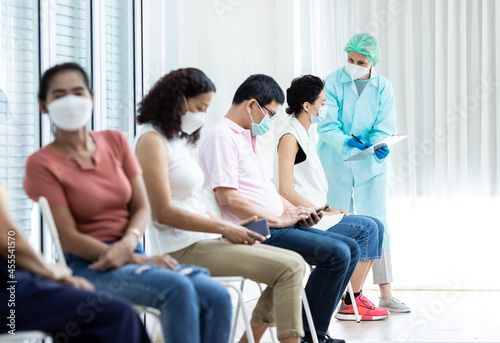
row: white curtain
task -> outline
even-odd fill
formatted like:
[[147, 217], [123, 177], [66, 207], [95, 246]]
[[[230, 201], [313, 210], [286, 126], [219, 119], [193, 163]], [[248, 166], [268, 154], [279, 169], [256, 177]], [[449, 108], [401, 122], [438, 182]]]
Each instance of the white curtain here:
[[388, 211], [389, 223], [393, 236], [393, 253], [396, 285], [412, 288], [448, 288], [499, 289], [498, 281], [481, 261], [494, 261], [500, 227], [496, 214], [500, 206], [500, 1], [436, 0], [407, 1], [403, 0], [300, 0], [301, 23], [300, 46], [301, 74], [311, 73], [323, 77], [347, 63], [343, 47], [351, 35], [361, 32], [367, 32], [375, 36], [380, 44], [382, 59], [376, 69], [390, 80], [395, 87], [398, 133], [408, 134], [408, 139], [393, 149], [392, 197], [389, 201]]
[[500, 1], [434, 0], [408, 1], [381, 0], [309, 1], [301, 2], [302, 24], [301, 36], [302, 56], [301, 73], [312, 73], [323, 77], [345, 64], [345, 54], [342, 49], [351, 35], [360, 32], [372, 33], [379, 42], [383, 58], [377, 69], [393, 83], [396, 94], [398, 131], [409, 135], [407, 143], [400, 146], [394, 155], [394, 194], [424, 195], [479, 195], [500, 196], [500, 6]]

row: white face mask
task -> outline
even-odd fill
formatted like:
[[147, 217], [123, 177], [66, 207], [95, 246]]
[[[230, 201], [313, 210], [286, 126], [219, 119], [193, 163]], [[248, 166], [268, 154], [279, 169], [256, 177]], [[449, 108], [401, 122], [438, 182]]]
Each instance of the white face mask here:
[[328, 110], [328, 106], [324, 106], [319, 108], [313, 105], [312, 106], [318, 109], [318, 115], [315, 116], [311, 114], [308, 112], [311, 116], [311, 122], [312, 124], [317, 123], [323, 119], [326, 115]]
[[349, 63], [348, 62], [344, 68], [344, 70], [351, 76], [352, 80], [358, 79], [364, 76], [370, 72], [370, 69], [368, 68], [353, 64]]
[[187, 101], [188, 100], [184, 97], [187, 112], [181, 116], [181, 131], [189, 135], [195, 131], [202, 127], [206, 120], [206, 112], [200, 112], [196, 113], [189, 111]]
[[54, 101], [47, 105], [47, 110], [48, 108], [50, 118], [57, 128], [66, 131], [76, 131], [85, 126], [90, 119], [92, 114], [92, 100], [85, 97], [73, 95], [68, 95]]

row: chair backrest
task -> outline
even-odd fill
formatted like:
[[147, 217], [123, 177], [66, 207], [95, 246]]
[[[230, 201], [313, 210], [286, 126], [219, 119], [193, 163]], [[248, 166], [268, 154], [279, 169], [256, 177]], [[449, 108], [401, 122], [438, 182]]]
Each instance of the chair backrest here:
[[160, 239], [156, 229], [154, 228], [152, 223], [151, 223], [147, 226], [145, 234], [146, 237], [145, 252], [148, 256], [152, 256], [159, 255], [161, 254], [160, 247]]
[[67, 266], [63, 250], [60, 241], [58, 233], [52, 214], [48, 201], [45, 197], [41, 196], [38, 200], [38, 204], [43, 218], [49, 233], [51, 237], [54, 248], [58, 258], [58, 263]]
[[216, 215], [217, 217], [222, 218], [222, 214], [214, 192], [210, 187], [206, 187], [204, 188], [203, 189], [203, 199], [209, 210], [210, 211]]

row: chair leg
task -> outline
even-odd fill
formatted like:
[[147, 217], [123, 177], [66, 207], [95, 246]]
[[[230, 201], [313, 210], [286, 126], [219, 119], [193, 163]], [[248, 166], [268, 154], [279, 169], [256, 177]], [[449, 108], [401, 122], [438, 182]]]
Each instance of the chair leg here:
[[235, 336], [237, 324], [237, 322], [239, 314], [239, 299], [237, 302], [235, 313], [233, 317], [233, 322], [231, 326], [231, 330], [229, 343], [234, 343]]
[[152, 335], [150, 335], [150, 337], [153, 336], [153, 343], [155, 339], [156, 340], [157, 333], [161, 332], [163, 338], [163, 332], [162, 334], [160, 325], [161, 320], [160, 317], [154, 314], [151, 314], [147, 317], [150, 317], [150, 321], [152, 321], [151, 328]]
[[[230, 339], [229, 343], [234, 343], [235, 341], [235, 337], [237, 325], [237, 321], [239, 316], [240, 307], [239, 296], [239, 292], [238, 294], [238, 299], [235, 312], [233, 321], [231, 329]], [[245, 280], [242, 280], [240, 284], [240, 293], [243, 294]], [[228, 285], [230, 284], [225, 284], [226, 287], [231, 287], [229, 288], [237, 289], [233, 286]]]
[[[274, 327], [269, 326], [268, 329], [271, 337], [272, 343], [278, 343], [278, 341], [277, 336], [275, 332]], [[259, 288], [261, 294], [262, 296], [263, 290], [263, 289], [261, 284], [256, 282]]]
[[354, 293], [352, 287], [351, 282], [349, 281], [348, 285], [349, 295], [350, 293], [351, 302], [353, 306], [357, 323], [360, 323], [361, 319], [361, 317], [359, 314], [357, 306], [355, 299]]
[[161, 328], [160, 325], [161, 324], [160, 313], [158, 310], [150, 308], [140, 305], [134, 305], [134, 309], [137, 311], [140, 316], [144, 326], [152, 342], [156, 341]]
[[310, 331], [313, 341], [313, 343], [319, 343], [316, 332], [311, 312], [308, 303], [307, 297], [304, 288], [302, 291], [302, 300], [304, 309], [309, 326]]
[[[238, 299], [238, 305], [237, 309], [238, 313], [240, 308], [241, 310], [246, 328], [246, 332], [248, 343], [255, 343], [255, 341], [253, 335], [251, 326], [250, 319], [247, 312], [245, 307], [243, 295], [241, 290], [233, 285], [229, 284], [227, 284], [224, 286], [231, 288], [236, 291]], [[234, 340], [235, 330], [232, 330], [230, 343], [234, 342]], [[237, 316], [235, 316], [233, 326], [237, 321]], [[240, 287], [243, 288], [243, 285]]]

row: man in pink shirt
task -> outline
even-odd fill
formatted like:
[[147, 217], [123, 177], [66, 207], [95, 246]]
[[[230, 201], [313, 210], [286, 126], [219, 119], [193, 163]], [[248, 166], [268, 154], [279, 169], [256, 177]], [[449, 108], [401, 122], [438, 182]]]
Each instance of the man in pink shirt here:
[[[357, 264], [360, 254], [358, 245], [353, 239], [334, 233], [311, 228], [323, 216], [315, 213], [315, 209], [310, 209], [300, 206], [296, 207], [280, 196], [268, 176], [263, 162], [258, 155], [256, 145], [257, 136], [264, 134], [271, 128], [278, 109], [284, 102], [284, 94], [275, 80], [265, 75], [257, 74], [249, 77], [236, 91], [231, 108], [224, 117], [219, 118], [215, 125], [209, 130], [199, 145], [199, 160], [206, 179], [205, 183], [211, 187], [221, 208], [224, 219], [236, 222], [254, 215], [267, 219], [271, 230], [271, 237], [263, 243], [292, 250], [302, 255], [308, 263], [315, 266], [306, 285], [306, 291], [319, 341], [328, 343], [345, 341], [331, 338], [327, 336], [328, 327], [335, 308], [341, 297]], [[311, 343], [312, 339], [307, 321], [303, 320], [306, 334], [302, 342]]]

